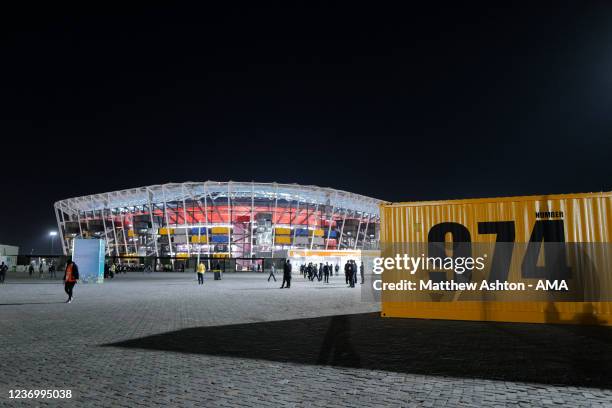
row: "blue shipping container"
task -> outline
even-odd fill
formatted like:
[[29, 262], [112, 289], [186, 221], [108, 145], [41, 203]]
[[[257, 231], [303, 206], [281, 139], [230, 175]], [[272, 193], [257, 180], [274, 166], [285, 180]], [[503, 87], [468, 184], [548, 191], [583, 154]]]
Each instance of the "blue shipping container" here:
[[206, 235], [207, 230], [206, 227], [199, 227], [201, 228], [194, 227], [196, 228], [191, 228], [191, 235], [198, 235], [198, 229], [200, 235]]
[[226, 235], [212, 235], [211, 242], [216, 243], [227, 243], [229, 237]]

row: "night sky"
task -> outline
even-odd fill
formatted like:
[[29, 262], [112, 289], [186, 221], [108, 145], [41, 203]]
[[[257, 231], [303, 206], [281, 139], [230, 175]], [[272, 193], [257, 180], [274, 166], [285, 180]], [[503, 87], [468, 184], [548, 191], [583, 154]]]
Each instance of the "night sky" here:
[[56, 227], [52, 205], [58, 199], [166, 182], [218, 180], [284, 182], [332, 187], [392, 201], [612, 190], [612, 6], [609, 2], [468, 2], [432, 2], [431, 8], [372, 8], [378, 2], [337, 4], [306, 2], [297, 5], [287, 1], [267, 8], [241, 7], [97, 9], [61, 8], [7, 10], [1, 15], [0, 110], [2, 193], [0, 200], [0, 243], [20, 245], [22, 253], [49, 253], [48, 231]]

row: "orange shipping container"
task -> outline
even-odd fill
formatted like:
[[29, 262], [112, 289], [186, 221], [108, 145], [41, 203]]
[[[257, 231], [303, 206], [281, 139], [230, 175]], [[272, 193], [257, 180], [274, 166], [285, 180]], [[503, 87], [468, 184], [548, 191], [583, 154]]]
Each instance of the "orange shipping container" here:
[[[579, 323], [612, 325], [612, 255], [609, 249], [612, 238], [612, 192], [535, 196], [396, 203], [381, 206], [381, 257], [394, 257], [398, 249], [416, 245], [420, 251], [433, 241], [452, 245], [453, 242], [469, 242], [469, 251], [475, 252], [478, 245], [494, 248], [501, 243], [512, 249], [506, 263], [508, 281], [533, 282], [532, 276], [525, 276], [524, 270], [530, 247], [545, 248], [534, 257], [534, 267], [542, 268], [550, 241], [568, 248], [591, 246], [596, 248], [589, 254], [593, 276], [580, 276], [586, 301], [559, 301], [559, 295], [548, 301], [532, 300], [528, 297], [510, 300], [509, 293], [494, 294], [490, 300], [470, 300], [470, 294], [454, 292], [450, 301], [428, 301], [407, 292], [395, 293], [382, 292], [382, 316], [399, 317], [549, 323]], [[396, 270], [383, 273], [382, 281], [395, 281], [399, 278]], [[567, 270], [575, 267], [576, 257], [569, 253], [564, 255], [568, 263]], [[438, 293], [429, 293], [429, 300], [446, 296]], [[577, 279], [568, 272], [569, 279]], [[602, 301], [593, 301], [594, 296]]]
[[291, 244], [291, 238], [290, 236], [278, 235], [275, 238], [275, 243], [278, 244], [283, 244], [287, 245]]

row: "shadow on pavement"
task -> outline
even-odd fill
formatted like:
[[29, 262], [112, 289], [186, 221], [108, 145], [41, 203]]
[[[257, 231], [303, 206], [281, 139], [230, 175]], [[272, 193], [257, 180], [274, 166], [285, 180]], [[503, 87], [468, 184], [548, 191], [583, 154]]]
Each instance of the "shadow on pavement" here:
[[293, 320], [192, 328], [105, 345], [116, 347], [145, 349], [266, 360], [291, 363], [381, 370], [399, 373], [462, 377], [608, 388], [612, 388], [612, 328], [601, 327], [500, 323], [381, 318], [378, 313], [368, 313]]

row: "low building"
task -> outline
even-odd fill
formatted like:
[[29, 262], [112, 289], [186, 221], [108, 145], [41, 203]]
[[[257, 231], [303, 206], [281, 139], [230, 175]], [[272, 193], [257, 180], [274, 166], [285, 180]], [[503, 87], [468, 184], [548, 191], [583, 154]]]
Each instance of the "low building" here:
[[6, 245], [0, 244], [0, 262], [4, 262], [10, 267], [17, 265], [17, 257], [19, 253], [19, 246]]

